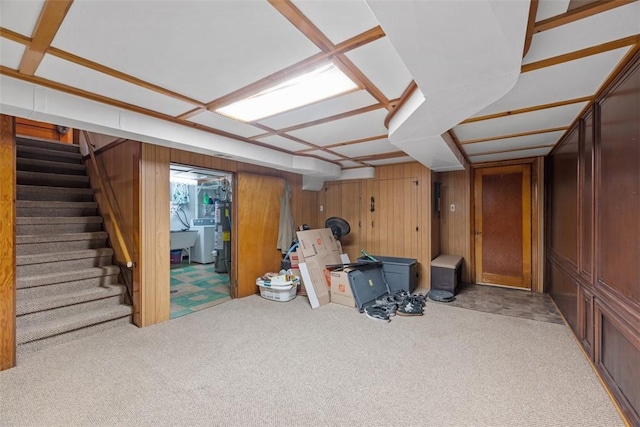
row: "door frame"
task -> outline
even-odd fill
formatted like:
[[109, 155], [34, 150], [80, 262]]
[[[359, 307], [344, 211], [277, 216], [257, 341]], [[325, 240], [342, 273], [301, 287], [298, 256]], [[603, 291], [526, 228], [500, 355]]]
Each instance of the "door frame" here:
[[478, 272], [476, 270], [475, 237], [475, 169], [527, 164], [531, 165], [531, 291], [537, 293], [544, 293], [544, 260], [545, 256], [544, 229], [544, 156], [510, 161], [493, 162], [471, 165], [472, 170], [470, 174], [470, 189], [469, 193], [470, 201], [469, 231], [470, 253], [470, 279], [471, 283], [477, 283]]

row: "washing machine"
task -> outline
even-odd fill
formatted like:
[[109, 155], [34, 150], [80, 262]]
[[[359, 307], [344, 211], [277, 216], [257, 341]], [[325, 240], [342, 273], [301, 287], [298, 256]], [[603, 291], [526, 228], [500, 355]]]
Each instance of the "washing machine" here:
[[191, 220], [191, 230], [195, 230], [199, 232], [195, 244], [191, 253], [191, 261], [203, 264], [213, 263], [215, 260], [212, 253], [215, 249], [215, 240], [216, 224], [214, 218], [195, 218]]

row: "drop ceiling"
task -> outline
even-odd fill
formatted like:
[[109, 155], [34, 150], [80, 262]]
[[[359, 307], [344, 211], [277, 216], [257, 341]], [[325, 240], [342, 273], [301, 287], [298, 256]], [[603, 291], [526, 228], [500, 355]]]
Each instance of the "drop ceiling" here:
[[[510, 2], [480, 0], [473, 2], [357, 0], [343, 1], [201, 1], [36, 1], [0, 0], [0, 112], [68, 125], [119, 138], [126, 137], [208, 154], [215, 154], [328, 179], [339, 179], [343, 170], [350, 170], [349, 177], [370, 174], [371, 167], [417, 160], [435, 170], [457, 170], [471, 164], [547, 155], [616, 73], [638, 52], [640, 40], [640, 1], [514, 0]], [[216, 114], [215, 109], [254, 94], [331, 60], [359, 86], [354, 91], [247, 124]]]

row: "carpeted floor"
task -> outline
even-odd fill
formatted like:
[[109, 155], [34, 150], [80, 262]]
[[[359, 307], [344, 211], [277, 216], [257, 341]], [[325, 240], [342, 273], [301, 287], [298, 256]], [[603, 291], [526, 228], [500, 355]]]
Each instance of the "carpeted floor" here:
[[230, 283], [228, 274], [224, 274], [216, 273], [213, 264], [185, 263], [171, 266], [170, 279], [171, 298], [170, 317], [175, 318], [217, 305], [230, 300]]
[[24, 356], [17, 367], [0, 373], [0, 423], [4, 426], [207, 426], [335, 426], [376, 425], [447, 426], [624, 426], [623, 422], [566, 325], [481, 312], [428, 301], [422, 317], [394, 317], [390, 323], [379, 323], [348, 307], [330, 304], [312, 310], [306, 297], [283, 303], [250, 296], [143, 329], [128, 326]]

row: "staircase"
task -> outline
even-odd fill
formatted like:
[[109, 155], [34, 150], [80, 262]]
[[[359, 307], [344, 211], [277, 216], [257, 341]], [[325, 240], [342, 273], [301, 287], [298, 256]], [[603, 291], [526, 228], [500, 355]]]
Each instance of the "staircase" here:
[[93, 195], [78, 146], [54, 142], [16, 137], [17, 186], [16, 191], [16, 268], [17, 272], [16, 313], [17, 355], [34, 351], [114, 327], [131, 323], [132, 307], [125, 304], [125, 287], [118, 283], [119, 267], [112, 265], [113, 250], [106, 245], [107, 235], [102, 226], [103, 221], [98, 212], [98, 205], [93, 199]]

